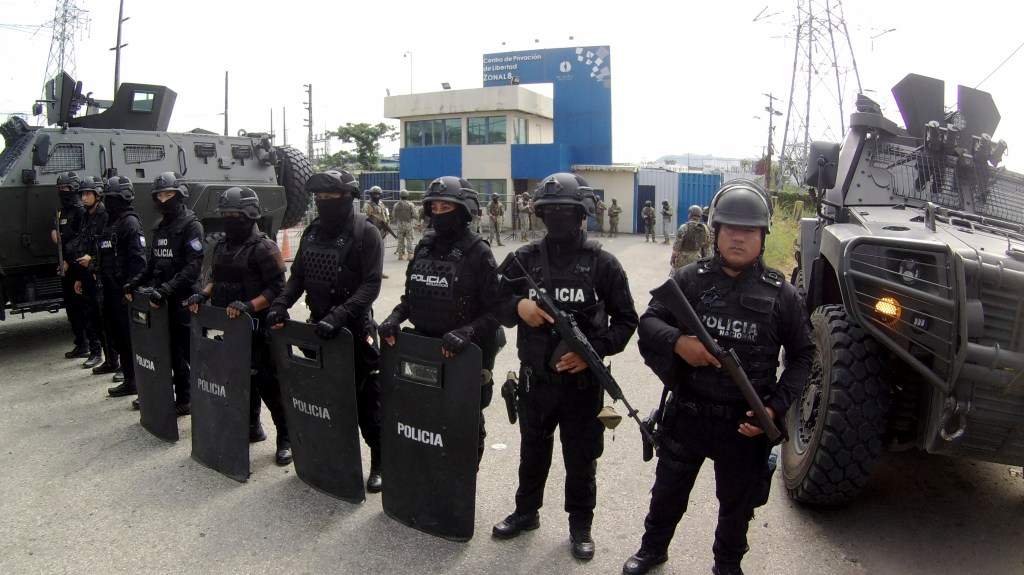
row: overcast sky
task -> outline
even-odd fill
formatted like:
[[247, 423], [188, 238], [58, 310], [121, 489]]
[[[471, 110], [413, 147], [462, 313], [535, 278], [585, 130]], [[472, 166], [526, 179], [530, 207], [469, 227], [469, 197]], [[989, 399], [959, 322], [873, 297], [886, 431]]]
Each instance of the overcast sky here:
[[[613, 162], [650, 161], [667, 154], [699, 153], [725, 157], [759, 156], [767, 141], [767, 92], [773, 93], [786, 110], [793, 65], [797, 1], [659, 2], [578, 3], [525, 0], [496, 3], [471, 1], [325, 3], [306, 0], [270, 1], [126, 0], [121, 80], [168, 85], [179, 94], [170, 128], [180, 132], [197, 127], [223, 131], [224, 72], [230, 72], [229, 130], [268, 131], [272, 109], [275, 130], [281, 134], [282, 109], [287, 109], [288, 143], [305, 150], [304, 84], [313, 83], [314, 131], [332, 130], [347, 122], [395, 122], [381, 116], [386, 89], [396, 94], [439, 90], [442, 81], [456, 89], [482, 87], [481, 56], [485, 53], [582, 45], [610, 45], [613, 113]], [[977, 85], [1021, 44], [1020, 25], [1005, 2], [996, 0], [950, 1], [855, 0], [843, 4], [863, 89], [880, 101], [891, 120], [902, 123], [888, 90], [910, 71], [946, 80], [947, 106], [954, 104], [956, 84]], [[53, 19], [56, 0], [0, 0], [0, 53], [5, 54], [0, 93], [0, 117], [27, 110], [41, 91], [53, 31], [34, 27]], [[78, 7], [88, 11], [89, 26], [75, 37], [77, 77], [96, 98], [112, 98], [118, 0], [78, 0]], [[1024, 151], [1024, 106], [1019, 104], [1024, 49], [979, 87], [992, 93], [1003, 117], [996, 136], [1009, 142], [1008, 166], [1023, 171]], [[812, 98], [813, 138], [840, 139], [836, 81], [830, 70], [820, 69]], [[844, 38], [837, 36], [842, 65], [852, 66]], [[776, 151], [781, 145], [784, 118], [777, 118]], [[398, 142], [384, 146], [385, 153], [397, 152]], [[846, 77], [851, 93], [856, 82], [851, 71]], [[822, 12], [827, 0], [817, 0], [815, 9]]]

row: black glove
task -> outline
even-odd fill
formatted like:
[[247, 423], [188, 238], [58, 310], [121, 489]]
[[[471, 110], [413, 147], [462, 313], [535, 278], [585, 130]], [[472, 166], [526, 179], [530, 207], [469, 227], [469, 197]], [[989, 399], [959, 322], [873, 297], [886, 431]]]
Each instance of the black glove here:
[[317, 323], [316, 330], [317, 335], [324, 339], [331, 339], [335, 337], [341, 329], [348, 324], [348, 312], [339, 306], [334, 309]]
[[187, 306], [196, 305], [205, 305], [210, 298], [203, 292], [192, 294], [185, 302]]
[[256, 311], [252, 303], [247, 301], [246, 302], [240, 301], [234, 301], [228, 305], [228, 308], [236, 310], [240, 313], [245, 313], [252, 314]]
[[395, 337], [399, 332], [401, 321], [396, 314], [393, 314], [385, 319], [378, 327], [378, 334], [381, 339], [385, 339], [389, 337]]
[[280, 307], [272, 307], [268, 313], [266, 320], [267, 325], [272, 326], [283, 324], [285, 320], [291, 319], [286, 308]]
[[166, 295], [159, 289], [153, 289], [149, 295], [149, 302], [158, 307], [163, 306], [166, 300]]
[[466, 349], [472, 342], [471, 338], [474, 331], [472, 327], [465, 326], [448, 332], [442, 337], [442, 349], [447, 352], [456, 355]]

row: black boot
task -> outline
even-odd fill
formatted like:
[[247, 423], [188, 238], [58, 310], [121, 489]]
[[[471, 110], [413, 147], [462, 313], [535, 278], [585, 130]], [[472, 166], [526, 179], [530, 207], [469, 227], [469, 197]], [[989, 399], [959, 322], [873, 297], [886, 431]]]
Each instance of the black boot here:
[[81, 344], [83, 345], [76, 345], [71, 351], [65, 352], [64, 356], [68, 359], [82, 358], [86, 358], [90, 356], [90, 351], [87, 345]]
[[103, 359], [101, 354], [97, 353], [98, 354], [93, 354], [83, 363], [82, 367], [85, 369], [93, 369], [103, 363]]
[[593, 559], [595, 551], [595, 545], [591, 535], [590, 529], [574, 529], [570, 531], [571, 554], [576, 558], [585, 561]]
[[380, 447], [370, 449], [371, 457], [370, 470], [366, 485], [367, 492], [372, 493], [379, 493], [382, 489], [382, 476], [380, 466]]
[[540, 525], [538, 512], [525, 514], [517, 511], [511, 514], [501, 521], [493, 526], [492, 531], [492, 535], [497, 538], [504, 539], [510, 539], [518, 536], [524, 531], [536, 530]]
[[123, 371], [119, 369], [117, 369], [117, 370], [112, 378], [112, 381], [116, 383], [125, 381], [125, 377]]
[[178, 417], [189, 416], [191, 415], [191, 407], [190, 403], [178, 403], [176, 402], [174, 407], [176, 416]]
[[125, 381], [113, 388], [108, 388], [108, 394], [113, 397], [120, 397], [130, 395], [137, 395], [137, 388], [134, 381]]
[[653, 567], [665, 563], [668, 557], [666, 553], [656, 554], [641, 548], [637, 553], [632, 556], [624, 563], [622, 571], [623, 575], [644, 575]]
[[259, 421], [255, 421], [249, 425], [249, 442], [252, 443], [266, 441], [267, 436]]
[[290, 442], [288, 438], [279, 436], [277, 440], [277, 450], [275, 456], [275, 463], [280, 466], [286, 466], [292, 462], [293, 458]]
[[712, 573], [715, 575], [743, 575], [743, 572], [739, 565], [732, 566], [720, 565], [716, 562], [712, 568]]
[[91, 372], [95, 375], [100, 375], [110, 373], [116, 373], [120, 369], [118, 361], [108, 359], [101, 364], [93, 368]]

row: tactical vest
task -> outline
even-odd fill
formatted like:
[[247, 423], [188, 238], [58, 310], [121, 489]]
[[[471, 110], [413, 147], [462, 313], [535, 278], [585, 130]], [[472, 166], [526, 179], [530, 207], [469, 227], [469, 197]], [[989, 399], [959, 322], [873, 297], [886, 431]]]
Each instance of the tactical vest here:
[[353, 213], [352, 225], [347, 226], [338, 237], [330, 239], [321, 239], [321, 227], [318, 221], [313, 222], [304, 232], [301, 242], [301, 255], [304, 274], [304, 288], [306, 292], [306, 302], [313, 318], [321, 318], [334, 307], [345, 302], [359, 286], [362, 281], [361, 256], [354, 258], [348, 258], [349, 252], [354, 249], [357, 255], [361, 250], [362, 240], [367, 220], [364, 214]]
[[[765, 269], [755, 281], [741, 284], [726, 280], [710, 268], [711, 261], [703, 261], [696, 268], [696, 272], [683, 280], [694, 282], [696, 301], [691, 298], [691, 303], [709, 333], [723, 348], [735, 351], [749, 379], [760, 395], [764, 395], [775, 382], [780, 345], [771, 321], [771, 312], [785, 277], [773, 270]], [[707, 367], [680, 371], [683, 393], [703, 400], [726, 404], [744, 402], [743, 396], [738, 387], [723, 370]]]
[[167, 225], [165, 218], [158, 221], [153, 230], [151, 254], [154, 260], [154, 279], [156, 284], [165, 283], [171, 280], [177, 272], [185, 268], [189, 252], [196, 250], [190, 243], [193, 239], [183, 232], [194, 222], [199, 222], [198, 218], [193, 212], [186, 210]]
[[103, 284], [119, 288], [128, 280], [124, 263], [118, 252], [118, 244], [122, 226], [129, 217], [134, 218], [141, 228], [141, 222], [137, 214], [133, 211], [126, 211], [120, 213], [113, 221], [108, 221], [99, 238], [98, 244], [99, 267]]
[[680, 251], [694, 252], [699, 250], [698, 239], [705, 235], [703, 231], [704, 224], [699, 222], [690, 221], [683, 225], [685, 226], [680, 238]]
[[448, 331], [466, 325], [479, 316], [482, 311], [476, 283], [471, 276], [464, 273], [471, 252], [482, 239], [477, 233], [466, 232], [454, 243], [448, 253], [438, 256], [434, 250], [437, 243], [436, 233], [429, 233], [419, 243], [407, 272], [407, 296], [409, 303], [410, 321], [416, 329], [431, 337], [439, 337]]
[[[601, 244], [589, 239], [577, 251], [575, 262], [568, 266], [555, 267], [547, 264], [546, 249], [540, 241], [532, 243], [527, 249], [527, 256], [523, 264], [529, 274], [540, 287], [550, 294], [561, 311], [573, 314], [582, 333], [589, 339], [599, 336], [608, 328], [608, 319], [603, 302], [599, 301], [596, 292], [596, 266]], [[560, 337], [551, 327], [532, 328], [519, 326], [517, 339], [520, 360], [533, 366], [538, 375], [545, 374], [549, 378], [557, 375], [548, 364], [551, 357], [560, 342]], [[530, 299], [536, 299], [535, 295], [528, 293]]]
[[211, 276], [213, 287], [210, 302], [214, 306], [225, 307], [235, 301], [249, 302], [262, 293], [264, 286], [263, 278], [259, 271], [254, 272], [249, 263], [256, 248], [269, 238], [264, 232], [249, 238], [234, 251], [230, 249], [226, 238], [220, 240], [215, 246], [212, 257]]
[[414, 207], [412, 203], [407, 200], [401, 200], [395, 204], [393, 208], [394, 221], [401, 223], [412, 222], [414, 218]]

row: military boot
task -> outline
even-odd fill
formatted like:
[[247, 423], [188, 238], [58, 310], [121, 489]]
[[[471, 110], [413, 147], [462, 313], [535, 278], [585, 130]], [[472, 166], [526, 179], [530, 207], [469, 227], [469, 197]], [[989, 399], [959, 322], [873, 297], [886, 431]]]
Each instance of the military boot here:
[[89, 358], [83, 363], [82, 368], [85, 369], [92, 369], [100, 365], [103, 361], [103, 356], [99, 353], [91, 354]]
[[366, 490], [370, 493], [380, 493], [382, 489], [381, 456], [380, 447], [370, 449], [371, 458], [369, 475], [366, 484]]
[[258, 420], [251, 423], [249, 427], [249, 442], [252, 443], [266, 441], [267, 436], [260, 422]]
[[714, 575], [744, 575], [740, 565], [719, 565], [716, 561], [711, 570]]
[[108, 394], [112, 397], [120, 397], [130, 395], [137, 395], [137, 388], [134, 381], [124, 381], [119, 385], [108, 389]]
[[71, 351], [65, 352], [64, 356], [68, 359], [84, 358], [88, 358], [90, 355], [90, 351], [88, 346], [84, 344], [79, 344], [74, 347]]
[[642, 548], [624, 563], [622, 571], [623, 575], [644, 575], [653, 567], [665, 563], [668, 558], [666, 553], [659, 554], [650, 552]]
[[518, 536], [524, 531], [536, 530], [540, 526], [539, 515], [537, 512], [529, 513], [521, 513], [517, 511], [511, 514], [501, 521], [493, 526], [492, 531], [493, 536], [500, 539], [510, 539]]
[[108, 355], [106, 361], [99, 365], [92, 368], [92, 373], [95, 375], [100, 375], [110, 373], [117, 373], [120, 369], [119, 362], [116, 355]]
[[586, 529], [570, 529], [570, 537], [571, 553], [576, 559], [587, 561], [593, 558], [595, 551], [595, 544], [591, 535], [590, 528]]
[[117, 383], [125, 381], [125, 377], [123, 372], [121, 369], [117, 369], [112, 378], [113, 382]]
[[284, 437], [278, 436], [277, 441], [277, 449], [275, 455], [275, 463], [280, 466], [285, 466], [291, 463], [293, 459], [292, 451], [290, 441], [288, 437]]

